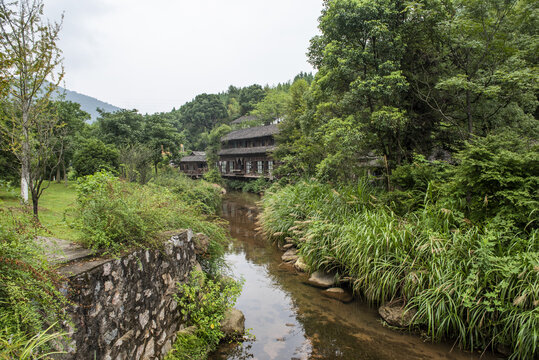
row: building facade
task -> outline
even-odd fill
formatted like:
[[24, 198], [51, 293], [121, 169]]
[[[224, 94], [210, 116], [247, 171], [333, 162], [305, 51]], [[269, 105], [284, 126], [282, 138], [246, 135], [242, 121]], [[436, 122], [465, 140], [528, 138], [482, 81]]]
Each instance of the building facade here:
[[184, 157], [180, 160], [179, 167], [182, 172], [191, 177], [196, 178], [202, 177], [203, 175], [208, 169], [205, 152], [199, 151], [192, 151], [189, 155]]
[[273, 172], [276, 165], [270, 153], [275, 149], [275, 142], [274, 135], [278, 133], [278, 128], [276, 124], [271, 125], [261, 126], [232, 131], [221, 139], [221, 149], [219, 153], [219, 158], [218, 167], [222, 176], [235, 178], [256, 178], [263, 177], [273, 179]]

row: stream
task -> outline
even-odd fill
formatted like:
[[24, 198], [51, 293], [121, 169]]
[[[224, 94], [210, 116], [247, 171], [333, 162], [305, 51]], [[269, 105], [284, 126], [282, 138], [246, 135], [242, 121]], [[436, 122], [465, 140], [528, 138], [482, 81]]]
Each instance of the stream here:
[[[449, 344], [431, 344], [419, 336], [384, 327], [375, 308], [357, 300], [347, 304], [323, 296], [321, 290], [305, 284], [307, 276], [280, 262], [282, 253], [277, 247], [255, 233], [258, 195], [231, 192], [227, 195], [222, 205], [222, 217], [228, 221], [233, 240], [226, 252], [225, 259], [234, 277], [246, 280], [235, 307], [243, 312], [246, 318], [245, 326], [256, 339], [237, 345], [223, 345], [210, 359], [393, 359], [397, 360], [418, 359], [479, 359], [482, 354], [465, 352]], [[490, 353], [480, 359], [496, 359]]]

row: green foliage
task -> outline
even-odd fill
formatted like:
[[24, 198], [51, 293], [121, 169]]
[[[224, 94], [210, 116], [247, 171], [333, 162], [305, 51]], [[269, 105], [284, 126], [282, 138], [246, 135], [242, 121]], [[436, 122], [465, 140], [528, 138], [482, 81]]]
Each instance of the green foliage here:
[[246, 192], [259, 193], [263, 192], [266, 189], [271, 185], [270, 181], [262, 177], [261, 177], [253, 181], [250, 181], [246, 182], [242, 189], [242, 191]]
[[167, 360], [182, 359], [206, 359], [208, 354], [215, 349], [224, 336], [220, 327], [220, 323], [227, 309], [231, 308], [235, 303], [237, 298], [241, 292], [241, 284], [229, 278], [222, 278], [215, 280], [209, 279], [203, 272], [192, 271], [188, 284], [178, 284], [178, 293], [176, 297], [181, 313], [188, 321], [187, 325], [196, 327], [193, 333], [180, 332], [172, 350], [167, 356]]
[[279, 175], [290, 177], [314, 176], [325, 181], [355, 181], [364, 171], [360, 159], [370, 154], [385, 157], [388, 163], [387, 177], [396, 166], [411, 162], [416, 153], [431, 158], [437, 148], [457, 152], [471, 137], [511, 131], [532, 139], [539, 137], [539, 126], [536, 118], [538, 73], [536, 52], [539, 46], [535, 30], [537, 22], [537, 3], [526, 0], [442, 1], [335, 0], [326, 1], [318, 24], [321, 34], [312, 38], [308, 59], [318, 71], [312, 83], [290, 87], [292, 100], [282, 123], [275, 157], [284, 164], [277, 171]]
[[241, 109], [241, 115], [245, 115], [254, 109], [257, 103], [263, 99], [265, 95], [265, 91], [261, 86], [257, 84], [253, 84], [253, 85], [239, 89], [239, 94], [239, 98], [238, 98]]
[[264, 124], [268, 124], [272, 123], [276, 119], [281, 118], [285, 115], [287, 104], [289, 100], [289, 96], [287, 92], [280, 90], [271, 89], [267, 91], [267, 92], [265, 97], [255, 105], [255, 107], [251, 114], [256, 116], [262, 120]]
[[230, 132], [231, 130], [230, 126], [226, 125], [221, 125], [211, 130], [207, 136], [206, 143], [207, 144], [206, 151], [206, 159], [208, 166], [209, 171], [204, 177], [209, 181], [217, 184], [221, 184], [222, 182], [219, 169], [217, 169], [217, 163], [219, 159], [219, 155], [218, 154], [221, 148], [221, 138]]
[[428, 161], [421, 155], [416, 155], [412, 163], [399, 166], [391, 173], [391, 183], [395, 190], [381, 194], [381, 195], [394, 211], [400, 215], [416, 210], [423, 204], [426, 195], [428, 191], [433, 192], [436, 187], [441, 187], [443, 182], [450, 178], [449, 164], [442, 161]]
[[[537, 228], [524, 232], [513, 233], [510, 241], [506, 241], [508, 233], [492, 225], [475, 226], [457, 210], [445, 207], [443, 199], [437, 201], [432, 192], [426, 191], [423, 204], [416, 210], [399, 217], [380, 201], [376, 192], [366, 183], [337, 187], [313, 181], [303, 181], [284, 187], [276, 185], [265, 193], [261, 218], [263, 231], [275, 240], [282, 241], [288, 237], [293, 239], [311, 269], [336, 270], [341, 277], [350, 277], [356, 293], [371, 302], [379, 303], [401, 298], [409, 309], [415, 308], [414, 326], [423, 328], [433, 340], [457, 339], [461, 346], [471, 349], [502, 345], [512, 348], [512, 358], [529, 359], [537, 355], [538, 339], [537, 335], [539, 292], [537, 279], [539, 266], [539, 245]], [[422, 170], [412, 176], [414, 182], [422, 177], [427, 171]], [[419, 180], [417, 186], [423, 186]]]
[[[24, 213], [15, 215], [4, 209], [0, 209], [0, 344], [0, 359], [34, 359], [47, 352], [51, 347], [51, 340], [57, 338], [59, 329], [58, 321], [65, 320], [61, 314], [67, 302], [57, 289], [59, 281], [58, 275], [50, 270], [35, 239], [37, 229], [30, 214]], [[56, 324], [44, 331], [51, 324]]]
[[507, 133], [499, 135], [491, 135], [484, 138], [477, 138], [469, 142], [466, 146], [456, 157], [461, 162], [454, 170], [448, 196], [458, 202], [458, 208], [464, 212], [473, 222], [480, 224], [492, 222], [501, 228], [511, 228], [533, 230], [539, 227], [539, 215], [537, 211], [539, 207], [539, 146], [535, 140], [530, 141], [515, 134]]
[[195, 148], [203, 148], [206, 144], [196, 142], [201, 133], [208, 133], [215, 127], [222, 123], [227, 118], [228, 114], [227, 110], [224, 104], [221, 100], [218, 95], [205, 93], [196, 96], [194, 100], [183, 105], [179, 110], [181, 127], [189, 133], [189, 138], [195, 144]]
[[207, 181], [195, 180], [189, 178], [182, 173], [172, 170], [168, 171], [162, 172], [152, 180], [152, 183], [168, 188], [169, 190], [178, 195], [184, 202], [193, 204], [193, 206], [199, 206], [202, 211], [208, 214], [214, 214], [218, 212], [221, 207], [221, 189], [218, 187]]
[[210, 255], [215, 256], [222, 252], [222, 244], [226, 238], [224, 228], [215, 220], [204, 214], [210, 206], [200, 202], [196, 196], [204, 194], [209, 197], [210, 191], [214, 197], [216, 192], [209, 189], [210, 185], [202, 187], [198, 190], [181, 191], [182, 180], [163, 179], [163, 183], [168, 183], [171, 189], [155, 184], [141, 185], [122, 181], [107, 172], [100, 172], [80, 179], [77, 188], [77, 202], [75, 210], [75, 221], [74, 226], [83, 233], [82, 241], [92, 248], [104, 249], [114, 252], [130, 246], [140, 246], [147, 247], [156, 246], [155, 239], [160, 231], [191, 228], [195, 232], [202, 232], [211, 238]]
[[96, 120], [97, 135], [105, 144], [112, 144], [116, 147], [138, 143], [143, 134], [144, 117], [135, 110], [121, 110], [116, 112], [110, 113], [104, 111], [100, 111], [100, 117]]
[[90, 138], [81, 142], [77, 148], [73, 156], [73, 168], [76, 172], [77, 176], [91, 175], [100, 170], [117, 171], [119, 159], [119, 154], [117, 149], [110, 145], [107, 145], [97, 138]]
[[121, 147], [119, 151], [120, 173], [121, 177], [131, 182], [137, 182], [141, 184], [147, 183], [151, 178], [151, 166], [155, 157], [154, 151], [145, 145], [141, 144], [137, 144], [133, 145]]
[[29, 338], [23, 334], [15, 332], [15, 333], [8, 329], [0, 329], [0, 360], [10, 360], [14, 359], [23, 360], [52, 359], [51, 355], [66, 353], [63, 351], [54, 351], [44, 350], [49, 348], [51, 344], [65, 336], [66, 334], [56, 332], [52, 332], [53, 328], [56, 324], [54, 324], [47, 329], [34, 335], [33, 337]]

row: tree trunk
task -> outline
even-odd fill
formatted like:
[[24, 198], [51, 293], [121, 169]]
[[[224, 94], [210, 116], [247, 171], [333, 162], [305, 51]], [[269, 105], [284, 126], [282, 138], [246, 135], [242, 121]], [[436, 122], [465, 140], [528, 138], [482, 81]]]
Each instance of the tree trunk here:
[[61, 171], [60, 166], [57, 166], [56, 179], [56, 183], [60, 183], [61, 181]]
[[65, 159], [62, 159], [62, 163], [63, 175], [65, 186], [68, 186], [68, 178], [66, 170], [65, 161]]
[[21, 168], [21, 199], [22, 203], [26, 204], [28, 203], [29, 195], [28, 189], [30, 172], [29, 165], [29, 139], [27, 126], [28, 120], [28, 114], [26, 110], [23, 110], [22, 119], [23, 117], [23, 136], [22, 145]]
[[38, 221], [39, 221], [38, 216], [38, 196], [33, 194], [32, 199], [33, 208], [33, 212], [34, 218]]

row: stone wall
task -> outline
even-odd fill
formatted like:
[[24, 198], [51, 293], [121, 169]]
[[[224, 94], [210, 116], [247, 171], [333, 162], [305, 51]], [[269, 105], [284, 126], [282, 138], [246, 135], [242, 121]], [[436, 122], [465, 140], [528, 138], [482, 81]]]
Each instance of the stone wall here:
[[162, 359], [171, 347], [178, 331], [184, 327], [178, 306], [172, 295], [176, 290], [176, 284], [187, 280], [190, 271], [196, 264], [195, 248], [191, 230], [170, 233], [162, 250], [139, 250], [116, 259], [98, 259], [84, 260], [69, 264], [60, 270], [69, 277], [68, 296], [73, 305], [70, 311], [75, 328], [71, 338], [70, 352], [65, 359], [101, 359], [105, 360], [148, 359]]

